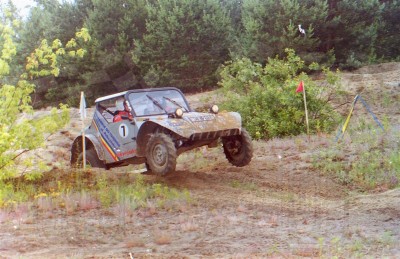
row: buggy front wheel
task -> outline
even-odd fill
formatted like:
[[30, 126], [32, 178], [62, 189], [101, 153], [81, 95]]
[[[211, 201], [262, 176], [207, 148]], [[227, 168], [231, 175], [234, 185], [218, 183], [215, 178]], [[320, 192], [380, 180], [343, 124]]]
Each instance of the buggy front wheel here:
[[150, 136], [146, 149], [146, 155], [147, 165], [150, 170], [151, 171], [157, 174], [162, 175], [175, 171], [176, 166], [177, 154], [175, 146], [170, 136], [163, 133], [156, 133]]
[[240, 135], [231, 136], [222, 138], [223, 147], [225, 155], [228, 161], [233, 165], [238, 167], [242, 167], [248, 165], [252, 159], [253, 153], [253, 149], [252, 140], [248, 132], [243, 128]]

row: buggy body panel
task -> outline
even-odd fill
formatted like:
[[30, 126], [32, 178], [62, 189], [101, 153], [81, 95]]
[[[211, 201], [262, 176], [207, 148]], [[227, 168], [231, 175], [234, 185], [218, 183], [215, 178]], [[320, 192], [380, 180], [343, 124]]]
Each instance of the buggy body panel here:
[[[240, 135], [242, 130], [240, 113], [234, 112], [206, 113], [193, 111], [181, 91], [173, 86], [164, 88], [144, 89], [131, 90], [99, 98], [95, 102], [96, 106], [91, 125], [85, 129], [86, 149], [93, 148], [96, 152], [99, 159], [105, 164], [107, 168], [117, 166], [146, 162], [146, 147], [149, 140], [154, 133], [162, 133], [168, 135], [173, 142], [178, 154], [194, 148], [206, 145], [212, 146], [221, 138]], [[112, 118], [118, 113], [116, 101], [123, 98], [129, 108], [132, 118], [127, 118], [117, 122]], [[82, 149], [82, 136], [78, 136], [73, 143], [71, 150], [71, 163], [75, 163], [79, 153]], [[178, 116], [177, 110], [184, 112]]]

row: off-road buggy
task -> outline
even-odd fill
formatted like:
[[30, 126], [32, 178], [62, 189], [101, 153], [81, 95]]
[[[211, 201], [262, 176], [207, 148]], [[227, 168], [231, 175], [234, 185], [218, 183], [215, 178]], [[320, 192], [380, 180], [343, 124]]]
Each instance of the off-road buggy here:
[[[190, 107], [181, 91], [177, 88], [170, 87], [166, 88], [159, 88], [131, 90], [99, 98], [95, 102], [96, 106], [91, 125], [84, 132], [86, 156], [85, 162], [92, 167], [108, 168], [128, 165], [145, 163], [148, 169], [157, 174], [163, 175], [175, 171], [177, 156], [186, 151], [202, 146], [216, 147], [222, 143], [223, 149], [227, 159], [232, 164], [239, 167], [249, 164], [252, 158], [253, 150], [251, 138], [246, 130], [241, 126], [241, 116], [236, 112], [219, 112], [217, 106], [213, 105], [208, 113], [195, 112]], [[78, 136], [73, 142], [71, 150], [71, 165], [79, 167], [83, 164], [83, 136]], [[125, 110], [125, 115], [120, 115], [121, 110]], [[116, 116], [119, 116], [119, 120], [115, 120]]]

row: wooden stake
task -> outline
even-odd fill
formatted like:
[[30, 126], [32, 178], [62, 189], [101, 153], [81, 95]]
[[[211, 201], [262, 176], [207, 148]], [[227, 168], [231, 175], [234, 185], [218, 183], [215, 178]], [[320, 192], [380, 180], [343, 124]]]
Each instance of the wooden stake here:
[[309, 132], [309, 127], [308, 112], [306, 98], [305, 86], [303, 84], [303, 96], [304, 100], [305, 112], [306, 117], [307, 133], [308, 137], [310, 137]]

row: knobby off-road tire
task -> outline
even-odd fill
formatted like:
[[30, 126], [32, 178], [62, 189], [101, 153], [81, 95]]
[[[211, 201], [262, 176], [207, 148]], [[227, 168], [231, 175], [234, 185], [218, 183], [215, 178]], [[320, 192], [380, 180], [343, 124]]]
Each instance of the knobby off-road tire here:
[[[104, 162], [99, 159], [95, 150], [93, 149], [89, 149], [87, 150], [86, 151], [86, 165], [91, 167], [94, 168], [101, 168], [105, 169], [106, 167], [104, 163]], [[83, 168], [83, 153], [81, 152], [78, 157], [77, 159], [76, 166], [78, 168]]]
[[144, 171], [140, 174], [147, 175], [153, 175], [154, 174], [151, 170], [149, 165], [146, 161], [145, 165], [146, 171]]
[[238, 167], [242, 167], [248, 165], [252, 159], [253, 153], [253, 149], [252, 140], [248, 132], [243, 128], [240, 135], [225, 137], [222, 140], [224, 152], [227, 159], [231, 164]]
[[176, 166], [177, 154], [176, 149], [174, 143], [171, 138], [171, 137], [163, 133], [155, 133], [151, 135], [146, 148], [146, 154], [147, 164], [151, 172], [161, 175], [165, 175], [168, 173], [175, 171]]

